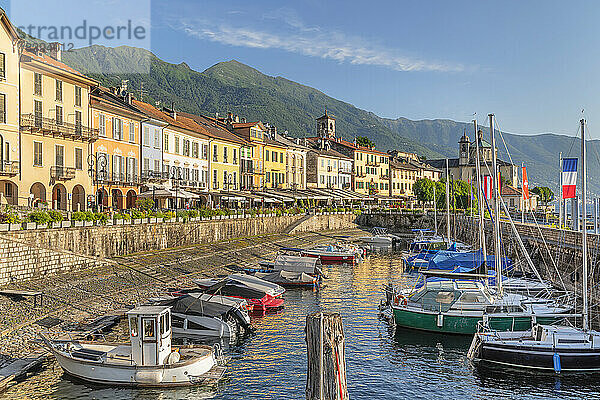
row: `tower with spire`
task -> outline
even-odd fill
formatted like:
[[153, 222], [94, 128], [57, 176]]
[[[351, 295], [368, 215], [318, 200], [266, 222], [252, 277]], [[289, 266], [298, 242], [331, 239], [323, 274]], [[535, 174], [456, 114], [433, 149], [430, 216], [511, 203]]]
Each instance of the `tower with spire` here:
[[470, 160], [469, 161], [470, 155], [470, 142], [469, 138], [466, 134], [466, 129], [465, 129], [462, 136], [459, 141], [459, 164], [460, 166], [464, 166], [468, 164]]
[[336, 137], [335, 126], [335, 119], [332, 115], [328, 113], [326, 108], [324, 115], [316, 119], [317, 127], [317, 136], [323, 138], [332, 139]]

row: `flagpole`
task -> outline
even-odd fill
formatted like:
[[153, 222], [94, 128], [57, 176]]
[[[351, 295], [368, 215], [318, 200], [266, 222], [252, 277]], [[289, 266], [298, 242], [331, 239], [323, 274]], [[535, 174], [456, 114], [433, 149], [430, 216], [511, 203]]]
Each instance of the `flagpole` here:
[[489, 114], [490, 131], [492, 152], [493, 174], [494, 202], [494, 232], [495, 236], [494, 247], [494, 257], [496, 276], [496, 280], [499, 296], [503, 297], [501, 255], [500, 232], [500, 211], [499, 207], [500, 197], [500, 184], [497, 163], [497, 151], [495, 143], [494, 124], [494, 114]]
[[448, 245], [450, 245], [450, 202], [449, 195], [450, 191], [449, 184], [449, 168], [448, 159], [446, 159], [446, 226], [446, 231], [447, 235]]
[[560, 193], [559, 202], [559, 229], [562, 229], [563, 224], [563, 220], [566, 220], [566, 210], [563, 206], [564, 201], [563, 196], [563, 183], [562, 179], [563, 171], [563, 165], [562, 152], [560, 152], [559, 159], [559, 189]]
[[[473, 120], [475, 132], [476, 152], [476, 169], [477, 189], [478, 187], [477, 196], [478, 201], [479, 221], [479, 231], [480, 243], [483, 255], [483, 262], [487, 265], [486, 253], [486, 246], [484, 220], [484, 210], [485, 196], [482, 185], [481, 178], [480, 154], [479, 145], [479, 134], [478, 130], [477, 121]], [[486, 267], [486, 274], [487, 272], [487, 266]]]
[[438, 231], [437, 210], [436, 201], [436, 181], [433, 181], [433, 198], [434, 214], [434, 218], [435, 234], [437, 237]]
[[587, 193], [586, 158], [585, 127], [585, 120], [581, 118], [581, 151], [582, 165], [581, 169], [582, 173], [581, 175], [582, 187], [582, 206], [583, 210], [582, 221], [582, 244], [583, 274], [583, 329], [587, 331], [589, 327], [588, 314], [588, 270], [587, 247], [587, 214], [586, 207]]

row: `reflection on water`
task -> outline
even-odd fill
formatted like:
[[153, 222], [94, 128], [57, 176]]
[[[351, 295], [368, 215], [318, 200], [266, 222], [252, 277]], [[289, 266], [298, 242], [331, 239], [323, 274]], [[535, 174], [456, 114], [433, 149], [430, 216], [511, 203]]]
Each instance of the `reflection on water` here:
[[350, 398], [354, 400], [419, 398], [426, 399], [472, 398], [579, 399], [600, 398], [600, 385], [597, 378], [540, 376], [494, 370], [474, 370], [466, 360], [466, 352], [470, 343], [470, 337], [449, 336], [397, 329], [378, 318], [378, 304], [383, 295], [383, 286], [391, 280], [407, 286], [413, 279], [403, 274], [398, 254], [376, 253], [357, 267], [327, 266], [329, 276], [326, 287], [322, 291], [291, 290], [285, 293], [285, 309], [279, 313], [255, 319], [256, 334], [248, 338], [242, 343], [229, 347], [227, 352], [231, 358], [225, 380], [212, 391], [202, 388], [158, 390], [140, 390], [98, 387], [69, 379], [63, 375], [59, 366], [52, 360], [40, 374], [13, 387], [4, 393], [4, 398], [51, 399], [246, 399], [303, 399], [306, 375], [306, 349], [304, 339], [305, 316], [319, 310], [342, 313], [344, 324]]

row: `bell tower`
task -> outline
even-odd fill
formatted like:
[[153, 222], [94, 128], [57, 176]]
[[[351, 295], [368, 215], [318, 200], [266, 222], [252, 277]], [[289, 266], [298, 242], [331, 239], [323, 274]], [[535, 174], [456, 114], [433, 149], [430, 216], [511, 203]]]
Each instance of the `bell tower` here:
[[332, 115], [328, 114], [327, 110], [325, 110], [325, 114], [316, 120], [317, 124], [317, 136], [319, 137], [331, 139], [336, 137], [335, 129], [335, 119]]
[[466, 165], [469, 163], [470, 151], [469, 146], [470, 148], [470, 141], [467, 135], [466, 134], [466, 130], [465, 130], [462, 137], [460, 138], [459, 143], [459, 165]]

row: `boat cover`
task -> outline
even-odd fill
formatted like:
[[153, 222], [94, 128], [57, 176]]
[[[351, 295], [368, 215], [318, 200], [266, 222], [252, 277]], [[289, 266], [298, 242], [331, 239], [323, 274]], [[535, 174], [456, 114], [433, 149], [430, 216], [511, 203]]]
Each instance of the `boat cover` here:
[[280, 255], [276, 257], [273, 266], [273, 271], [286, 271], [299, 273], [303, 273], [311, 275], [317, 274], [318, 265], [320, 264], [320, 258], [308, 257], [294, 256], [284, 255]]
[[313, 276], [300, 272], [278, 271], [267, 273], [257, 273], [254, 275], [262, 279], [282, 285], [309, 285], [314, 284], [316, 280]]
[[[463, 267], [469, 269], [475, 269], [481, 267], [484, 261], [483, 252], [479, 250], [472, 252], [455, 252], [447, 250], [440, 250], [429, 260], [428, 269], [454, 270], [458, 267]], [[508, 257], [501, 258], [503, 272], [504, 271], [508, 271], [512, 269], [514, 263]], [[488, 254], [485, 260], [489, 270], [495, 268], [495, 264], [494, 255]]]

